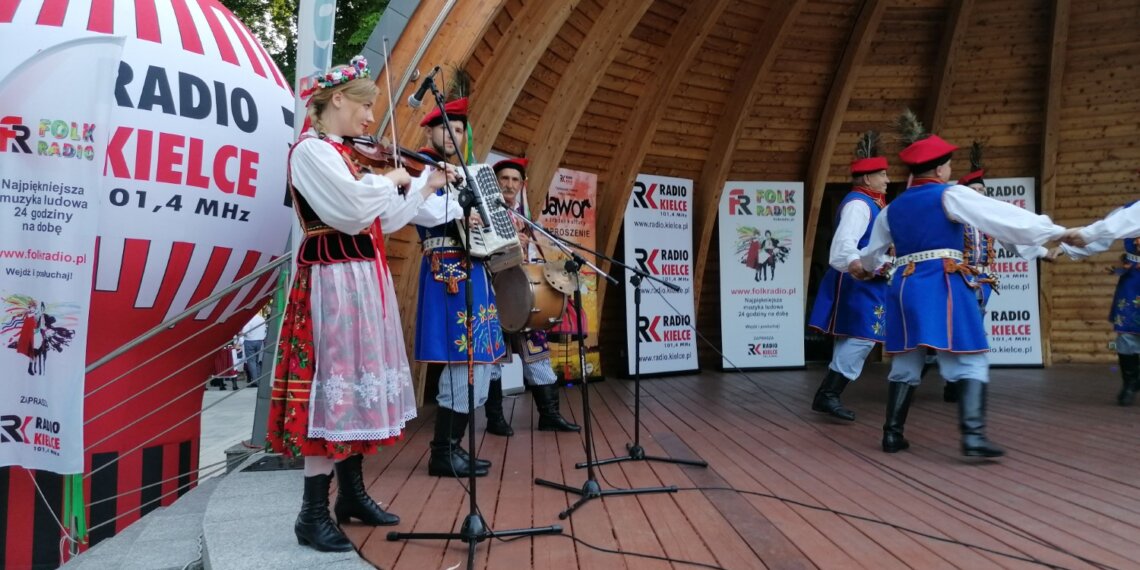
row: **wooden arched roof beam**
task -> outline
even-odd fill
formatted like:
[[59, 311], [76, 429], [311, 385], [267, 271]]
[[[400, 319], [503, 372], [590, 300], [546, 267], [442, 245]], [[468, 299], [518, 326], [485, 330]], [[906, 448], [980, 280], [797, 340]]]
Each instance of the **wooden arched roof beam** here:
[[[1044, 87], [1047, 93], [1046, 98], [1042, 148], [1041, 175], [1041, 212], [1053, 214], [1056, 203], [1056, 179], [1060, 134], [1064, 72], [1066, 59], [1070, 9], [1070, 0], [1052, 0], [1052, 22], [1048, 72], [1045, 78]], [[1041, 286], [1039, 296], [1040, 301], [1044, 364], [1052, 365], [1051, 319], [1053, 304], [1051, 292], [1054, 264], [1041, 264]]]
[[926, 124], [928, 131], [937, 133], [942, 127], [949, 100], [957, 57], [968, 28], [968, 21], [974, 5], [974, 0], [951, 0], [940, 45], [936, 67], [932, 79], [931, 89], [927, 104]]
[[704, 270], [723, 186], [728, 177], [734, 147], [740, 138], [749, 109], [753, 107], [762, 82], [773, 64], [778, 48], [792, 28], [792, 23], [806, 2], [802, 0], [776, 2], [745, 56], [734, 87], [724, 107], [717, 124], [716, 134], [710, 146], [705, 165], [694, 187], [695, 206], [694, 211], [695, 256], [694, 261], [694, 298], [699, 311]]
[[[598, 198], [598, 234], [602, 252], [612, 256], [632, 187], [656, 130], [657, 124], [668, 107], [669, 102], [703, 44], [728, 4], [730, 0], [713, 0], [708, 5], [694, 3], [689, 6], [661, 54], [652, 75], [636, 105], [616, 146], [616, 152], [611, 160], [604, 192]], [[607, 282], [600, 280], [598, 294], [600, 307], [605, 294]]]
[[533, 1], [525, 3], [506, 30], [487, 67], [479, 78], [471, 96], [470, 120], [475, 139], [475, 157], [483, 157], [490, 150], [518, 97], [540, 59], [578, 4], [579, 0], [559, 1]]
[[533, 211], [541, 211], [541, 206], [545, 201], [550, 184], [580, 119], [607, 70], [626, 39], [654, 0], [610, 0], [595, 21], [559, 80], [527, 148], [526, 155], [532, 165], [528, 177], [528, 199]]
[[867, 0], [861, 9], [845, 49], [844, 54], [833, 80], [831, 89], [820, 119], [807, 174], [805, 178], [810, 204], [804, 239], [804, 283], [808, 282], [812, 256], [824, 190], [836, 143], [859, 69], [869, 50], [886, 8], [886, 0]]

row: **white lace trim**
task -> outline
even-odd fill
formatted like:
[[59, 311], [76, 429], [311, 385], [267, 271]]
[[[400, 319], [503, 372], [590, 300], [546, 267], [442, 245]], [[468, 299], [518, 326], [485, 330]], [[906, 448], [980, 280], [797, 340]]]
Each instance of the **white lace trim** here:
[[413, 409], [404, 412], [403, 417], [398, 425], [381, 429], [330, 431], [323, 428], [309, 428], [307, 436], [312, 439], [323, 439], [336, 442], [355, 441], [381, 440], [399, 436], [404, 430], [407, 422], [417, 417], [417, 412]]

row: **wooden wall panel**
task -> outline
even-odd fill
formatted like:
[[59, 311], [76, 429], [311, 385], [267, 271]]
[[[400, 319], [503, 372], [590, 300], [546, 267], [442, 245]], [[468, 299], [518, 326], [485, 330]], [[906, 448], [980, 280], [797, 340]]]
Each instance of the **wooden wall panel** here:
[[[1135, 91], [1140, 82], [1140, 38], [1135, 29], [1135, 22], [1140, 21], [1140, 3], [1121, 0], [1101, 3], [1071, 2], [1061, 91], [1055, 171], [1055, 220], [1062, 225], [1080, 225], [1093, 221], [1125, 202], [1140, 197], [1136, 139], [1140, 138], [1140, 99]], [[1111, 250], [1092, 259], [1093, 263], [1059, 263], [1053, 272], [1051, 287], [1055, 313], [1051, 335], [1055, 362], [1115, 362], [1114, 354], [1107, 345], [1114, 338], [1110, 323], [1106, 322], [1116, 278], [1105, 271], [1121, 252], [1119, 241]]]
[[[803, 180], [819, 147], [820, 123], [857, 16], [868, 0], [803, 0], [760, 80], [741, 76], [754, 58], [771, 14], [788, 5], [774, 0], [653, 0], [607, 48], [615, 50], [596, 67], [565, 78], [602, 16], [618, 0], [475, 0], [461, 3], [430, 44], [422, 66], [463, 62], [487, 100], [476, 104], [476, 147], [517, 155], [542, 149], [552, 133], [565, 137], [539, 167], [543, 172], [564, 166], [598, 173], [600, 200], [612, 216], [600, 227], [606, 250], [615, 246], [630, 173], [644, 172], [695, 179], [697, 270], [699, 328], [712, 337], [719, 335], [717, 297], [719, 271], [715, 238], [715, 203], [724, 179]], [[904, 105], [932, 118], [939, 134], [965, 148], [975, 137], [986, 143], [986, 168], [991, 177], [1048, 174], [1048, 206], [1061, 224], [1086, 224], [1139, 193], [1140, 41], [1133, 24], [1140, 19], [1140, 0], [883, 0], [884, 13], [864, 59], [854, 71], [849, 100], [833, 119], [841, 126], [819, 161], [820, 182], [845, 182], [854, 139], [867, 128], [889, 131], [888, 124]], [[1055, 314], [1050, 341], [1058, 360], [1108, 361], [1106, 312], [1113, 278], [1102, 272], [1111, 254], [1087, 264], [1061, 263], [1049, 269], [1044, 295]], [[406, 231], [388, 240], [403, 312], [410, 329], [418, 244]], [[1045, 129], [1053, 9], [1058, 2], [1069, 6], [1056, 100], [1056, 120], [1050, 136]], [[394, 68], [409, 60], [431, 21], [426, 14], [415, 15], [406, 39], [393, 50]], [[621, 340], [624, 319], [605, 302], [602, 335]], [[405, 145], [419, 143], [418, 113], [400, 109]], [[686, 24], [697, 11], [722, 9], [705, 34], [697, 34]], [[554, 100], [576, 81], [592, 86], [569, 101], [581, 112], [557, 115], [566, 102]], [[657, 75], [677, 52], [688, 58], [664, 91]], [[891, 135], [883, 149], [892, 159], [892, 178], [905, 178]], [[678, 49], [683, 34], [692, 34], [697, 47]], [[731, 123], [725, 117], [742, 100], [749, 102]], [[966, 151], [955, 160], [955, 173], [966, 172]], [[1046, 140], [1055, 141], [1045, 169]], [[715, 364], [714, 356], [703, 350], [702, 363]], [[550, 117], [565, 116], [553, 129]], [[550, 18], [526, 18], [541, 11]], [[423, 3], [436, 8], [442, 0]]]

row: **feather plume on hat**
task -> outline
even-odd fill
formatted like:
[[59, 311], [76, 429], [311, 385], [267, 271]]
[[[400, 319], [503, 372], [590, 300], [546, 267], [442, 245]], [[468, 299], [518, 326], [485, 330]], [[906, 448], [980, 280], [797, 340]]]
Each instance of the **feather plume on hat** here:
[[885, 157], [881, 157], [878, 152], [879, 134], [873, 130], [869, 130], [861, 135], [855, 149], [855, 157], [850, 166], [850, 171], [853, 176], [858, 176], [888, 169], [889, 165]]
[[873, 130], [869, 130], [862, 134], [856, 146], [855, 157], [859, 159], [865, 159], [878, 156], [878, 147], [880, 138], [879, 133]]
[[984, 169], [983, 158], [983, 145], [980, 141], [974, 140], [971, 146], [970, 157], [971, 170], [975, 171]]
[[901, 114], [895, 120], [893, 125], [902, 143], [903, 148], [930, 136], [925, 130], [924, 126], [914, 112], [906, 107]]
[[909, 167], [913, 175], [929, 171], [948, 161], [952, 153], [957, 147], [937, 136], [926, 132], [920, 120], [910, 109], [905, 109], [894, 122], [894, 126], [905, 148], [899, 152], [899, 158]]

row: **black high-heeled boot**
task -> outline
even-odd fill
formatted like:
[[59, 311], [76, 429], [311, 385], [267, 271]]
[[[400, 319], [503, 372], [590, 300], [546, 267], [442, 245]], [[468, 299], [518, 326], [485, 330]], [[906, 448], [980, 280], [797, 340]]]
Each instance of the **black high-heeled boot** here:
[[558, 386], [554, 384], [531, 387], [532, 395], [539, 413], [538, 430], [543, 431], [574, 432], [579, 432], [581, 428], [576, 424], [571, 423], [561, 416], [559, 408]]
[[346, 552], [354, 549], [353, 545], [332, 519], [329, 512], [329, 492], [332, 474], [305, 477], [302, 506], [295, 523], [295, 534], [299, 544], [308, 546], [322, 552]]
[[485, 405], [485, 411], [487, 422], [486, 429], [487, 433], [500, 436], [509, 437], [513, 435], [513, 430], [505, 417], [503, 407], [503, 399], [502, 384], [501, 380], [492, 380], [489, 384], [488, 398]]
[[364, 484], [362, 469], [362, 455], [354, 455], [335, 464], [335, 468], [338, 484], [338, 493], [334, 511], [338, 524], [344, 524], [350, 522], [352, 518], [356, 518], [364, 524], [374, 526], [383, 526], [396, 525], [400, 521], [399, 517], [382, 509], [368, 494]]

